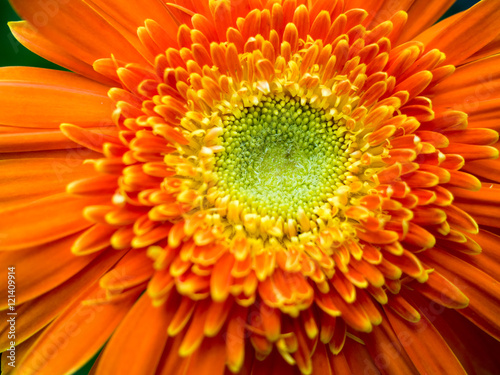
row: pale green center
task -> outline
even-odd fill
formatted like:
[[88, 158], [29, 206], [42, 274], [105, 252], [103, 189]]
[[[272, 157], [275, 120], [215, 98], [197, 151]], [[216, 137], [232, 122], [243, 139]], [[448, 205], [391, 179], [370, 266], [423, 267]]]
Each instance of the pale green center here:
[[327, 121], [323, 111], [312, 108], [308, 105], [301, 105], [299, 101], [288, 97], [278, 99], [266, 97], [257, 105], [243, 110], [240, 119], [230, 115], [225, 117], [222, 146], [225, 150], [217, 155], [216, 169], [219, 179], [219, 187], [231, 196], [231, 200], [238, 200], [251, 212], [274, 217], [294, 218], [300, 207], [310, 216], [334, 191], [337, 187], [343, 185], [346, 170], [344, 166], [348, 157], [344, 151], [349, 147], [342, 136], [336, 136], [338, 127], [331, 121]]

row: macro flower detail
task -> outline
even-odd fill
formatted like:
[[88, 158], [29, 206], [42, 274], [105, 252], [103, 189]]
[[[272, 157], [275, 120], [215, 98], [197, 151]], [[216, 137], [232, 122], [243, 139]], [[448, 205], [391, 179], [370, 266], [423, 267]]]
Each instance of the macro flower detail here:
[[[2, 264], [15, 265], [18, 271], [17, 367], [11, 368], [2, 360], [2, 371], [8, 374], [64, 374], [80, 368], [104, 346], [93, 370], [95, 374], [397, 374], [482, 373], [500, 367], [494, 355], [500, 338], [499, 304], [498, 155], [498, 44], [500, 5], [497, 0], [484, 0], [465, 11], [433, 25], [452, 2], [323, 0], [313, 1], [180, 0], [172, 3], [148, 1], [142, 6], [100, 0], [52, 3], [50, 19], [40, 23], [41, 4], [12, 0], [13, 6], [26, 21], [10, 24], [15, 37], [27, 47], [76, 73], [17, 67], [0, 68], [0, 91], [3, 110], [0, 114], [0, 164], [7, 182], [1, 189]], [[2, 322], [2, 350], [9, 350], [8, 323]], [[477, 74], [489, 70], [493, 73], [485, 79]], [[72, 33], [62, 32], [79, 20]]]

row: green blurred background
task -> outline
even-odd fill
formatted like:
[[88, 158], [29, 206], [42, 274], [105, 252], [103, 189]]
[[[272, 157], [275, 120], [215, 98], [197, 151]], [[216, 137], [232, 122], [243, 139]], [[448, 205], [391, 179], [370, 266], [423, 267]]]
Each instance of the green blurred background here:
[[49, 68], [58, 69], [58, 66], [42, 58], [26, 49], [13, 37], [6, 22], [21, 20], [14, 11], [7, 0], [0, 0], [0, 66], [11, 66], [15, 65], [44, 67]]
[[[60, 69], [58, 66], [32, 53], [17, 42], [10, 32], [7, 22], [19, 20], [19, 18], [10, 5], [7, 0], [0, 0], [0, 66], [32, 66], [56, 69]], [[458, 0], [453, 6], [444, 16], [443, 18], [468, 8], [480, 0]], [[75, 374], [80, 375], [88, 374], [92, 365], [95, 360], [95, 357], [83, 368]]]

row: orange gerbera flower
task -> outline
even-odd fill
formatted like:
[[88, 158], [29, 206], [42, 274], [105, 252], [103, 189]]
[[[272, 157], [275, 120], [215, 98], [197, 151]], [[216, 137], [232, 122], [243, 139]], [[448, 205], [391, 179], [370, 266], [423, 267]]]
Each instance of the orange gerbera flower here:
[[3, 297], [16, 287], [15, 304], [2, 297], [1, 308], [15, 314], [15, 323], [1, 319], [2, 371], [7, 374], [67, 374], [81, 367], [103, 347], [93, 374], [433, 374], [492, 373], [499, 369], [500, 309], [500, 226], [498, 140], [500, 108], [500, 1], [486, 0], [431, 27], [453, 1], [261, 0], [191, 0], [127, 2], [112, 0], [61, 1], [11, 0], [24, 21], [11, 24], [12, 32], [26, 47], [76, 73], [17, 67], [0, 68], [1, 238], [0, 242], [2, 273], [10, 266], [13, 283], [1, 282]]

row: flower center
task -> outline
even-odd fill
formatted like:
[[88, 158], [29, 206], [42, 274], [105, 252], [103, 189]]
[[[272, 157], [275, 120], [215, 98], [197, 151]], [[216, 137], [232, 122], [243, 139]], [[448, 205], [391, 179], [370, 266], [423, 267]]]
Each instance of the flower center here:
[[217, 155], [216, 166], [220, 188], [233, 199], [242, 204], [248, 213], [285, 219], [298, 219], [299, 212], [304, 213], [310, 220], [317, 209], [331, 197], [336, 188], [342, 186], [348, 162], [347, 150], [350, 143], [336, 133], [339, 127], [331, 120], [327, 120], [324, 111], [302, 104], [296, 99], [284, 96], [263, 97], [257, 105], [243, 109], [240, 116], [228, 115], [223, 116], [224, 130], [222, 136], [222, 145], [225, 150]]

